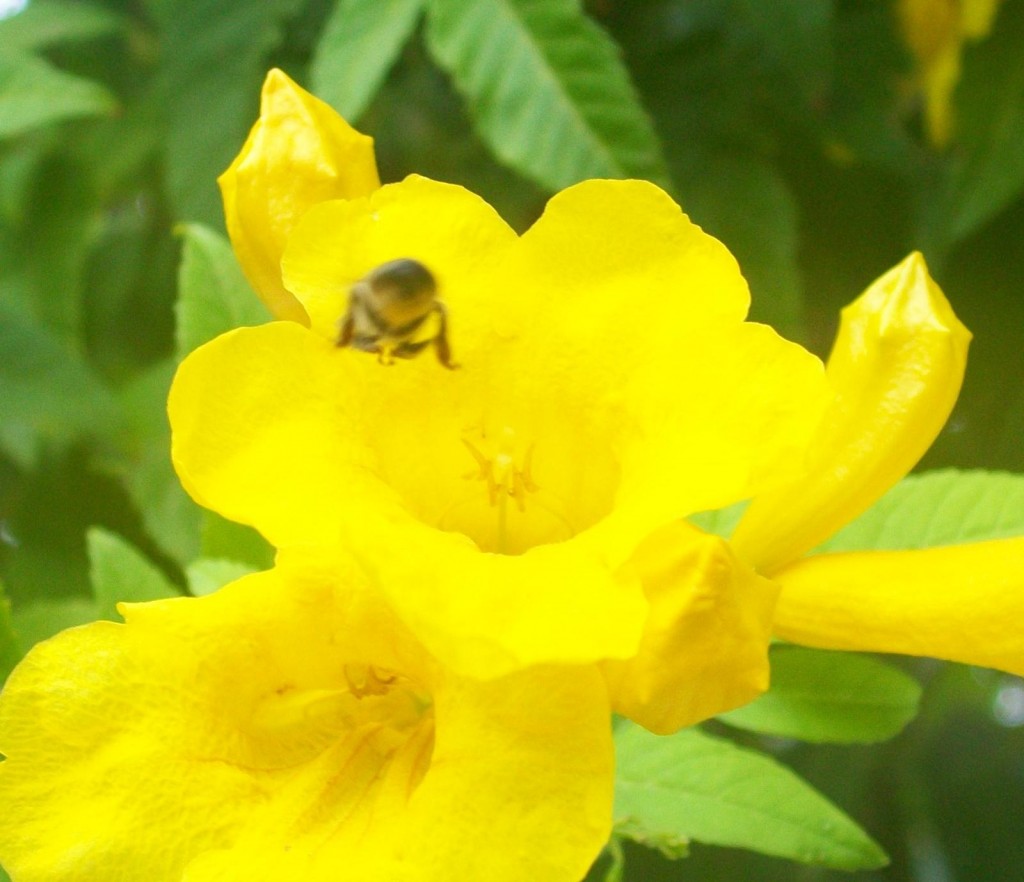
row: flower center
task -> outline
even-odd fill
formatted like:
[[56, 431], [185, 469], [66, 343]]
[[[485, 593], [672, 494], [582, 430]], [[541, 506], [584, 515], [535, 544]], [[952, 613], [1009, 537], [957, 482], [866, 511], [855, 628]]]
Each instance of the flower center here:
[[517, 554], [537, 545], [569, 539], [576, 531], [563, 513], [565, 507], [535, 479], [534, 464], [537, 442], [520, 436], [512, 427], [504, 426], [499, 431], [490, 433], [483, 429], [465, 432], [460, 440], [473, 466], [460, 477], [467, 489], [441, 516], [439, 526], [445, 530], [461, 532], [471, 537], [482, 550], [503, 554]]
[[387, 730], [401, 738], [415, 730], [431, 712], [432, 701], [428, 693], [401, 673], [370, 664], [352, 662], [342, 665], [342, 682], [331, 688], [281, 684], [255, 704], [247, 730], [266, 747], [272, 743], [275, 748], [268, 753], [282, 752], [297, 760], [295, 752], [313, 755], [360, 729]]
[[339, 682], [328, 688], [281, 684], [257, 703], [245, 731], [247, 752], [233, 759], [245, 767], [278, 770], [290, 781], [298, 800], [306, 805], [291, 830], [280, 831], [286, 836], [309, 836], [318, 827], [326, 837], [349, 836], [358, 841], [377, 812], [390, 816], [401, 811], [429, 770], [434, 748], [434, 714], [431, 696], [418, 684], [398, 671], [360, 662], [348, 662], [342, 665]]
[[482, 481], [486, 486], [489, 504], [500, 509], [507, 505], [507, 499], [511, 498], [520, 512], [525, 512], [527, 494], [537, 492], [538, 488], [532, 477], [532, 461], [535, 444], [531, 442], [517, 462], [515, 433], [510, 427], [503, 427], [491, 456], [484, 452], [478, 443], [464, 436], [462, 442], [476, 462], [477, 471], [468, 473], [463, 477]]

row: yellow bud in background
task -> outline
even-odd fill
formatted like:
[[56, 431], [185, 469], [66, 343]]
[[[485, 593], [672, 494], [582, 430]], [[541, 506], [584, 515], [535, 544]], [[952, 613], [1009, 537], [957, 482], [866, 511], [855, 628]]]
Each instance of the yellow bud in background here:
[[1002, 0], [900, 0], [897, 11], [904, 39], [916, 62], [916, 86], [923, 98], [924, 125], [929, 139], [937, 147], [944, 147], [952, 136], [955, 122], [952, 104], [953, 93], [960, 78], [962, 54], [966, 43], [979, 41], [988, 35]]

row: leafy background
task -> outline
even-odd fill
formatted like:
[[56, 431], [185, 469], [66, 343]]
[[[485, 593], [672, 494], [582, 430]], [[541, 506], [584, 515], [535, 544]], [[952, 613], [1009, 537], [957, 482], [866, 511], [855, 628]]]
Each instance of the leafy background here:
[[[268, 66], [279, 65], [375, 137], [384, 181], [415, 171], [480, 191], [520, 230], [536, 218], [551, 191], [588, 176], [644, 176], [667, 187], [696, 221], [731, 246], [752, 286], [756, 315], [825, 355], [841, 306], [912, 248], [919, 248], [975, 338], [962, 401], [922, 467], [1024, 471], [1024, 149], [1024, 0], [1004, 0], [990, 37], [965, 49], [953, 142], [939, 150], [922, 134], [919, 99], [892, 2], [874, 0], [596, 0], [319, 0], [0, 0], [0, 580], [0, 673], [34, 642], [67, 625], [113, 615], [114, 600], [205, 592], [270, 559], [260, 538], [196, 509], [177, 486], [169, 462], [163, 400], [177, 359], [221, 329], [264, 320], [225, 243], [215, 179], [233, 157], [257, 113], [259, 87]], [[637, 730], [620, 729], [620, 836], [591, 877], [630, 880], [830, 880], [855, 867], [871, 882], [1019, 882], [1024, 864], [1024, 687], [1013, 677], [922, 660], [841, 659], [776, 650], [776, 687], [763, 703], [654, 746]], [[1019, 478], [943, 473], [903, 488], [833, 541], [858, 548], [902, 540], [921, 544], [1024, 531], [1024, 492]], [[778, 764], [782, 763], [847, 812], [888, 852], [892, 864], [880, 870], [876, 845]], [[636, 792], [636, 782], [655, 780], [668, 798], [661, 803]], [[896, 738], [867, 746], [902, 729], [918, 701], [914, 681], [924, 685], [920, 714]], [[952, 526], [931, 518], [937, 506], [953, 513]], [[725, 791], [754, 804], [722, 806]], [[905, 536], [896, 524], [931, 529]], [[975, 530], [960, 534], [965, 511]]]

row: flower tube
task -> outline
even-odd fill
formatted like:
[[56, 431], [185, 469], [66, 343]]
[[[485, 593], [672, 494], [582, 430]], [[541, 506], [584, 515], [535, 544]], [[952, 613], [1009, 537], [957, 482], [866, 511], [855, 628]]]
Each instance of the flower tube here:
[[861, 514], [916, 464], [946, 421], [960, 389], [970, 336], [929, 274], [922, 255], [915, 253], [877, 280], [844, 314], [826, 370], [836, 395], [809, 449], [807, 472], [789, 485], [753, 498], [730, 540], [738, 554], [781, 587], [774, 628], [779, 636], [815, 647], [923, 655], [1024, 673], [1024, 634], [1019, 624], [1024, 613], [1024, 539], [1011, 539], [915, 550], [809, 554], [816, 545]]

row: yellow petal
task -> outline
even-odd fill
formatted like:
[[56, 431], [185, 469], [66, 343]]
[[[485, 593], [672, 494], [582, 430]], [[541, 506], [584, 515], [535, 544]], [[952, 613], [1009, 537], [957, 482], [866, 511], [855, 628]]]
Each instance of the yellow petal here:
[[[414, 258], [428, 267], [437, 281], [441, 297], [449, 307], [456, 334], [475, 341], [490, 330], [489, 318], [480, 315], [484, 308], [505, 294], [500, 274], [504, 251], [515, 242], [515, 234], [485, 201], [464, 188], [413, 175], [398, 184], [385, 185], [363, 200], [326, 202], [313, 208], [296, 227], [282, 260], [286, 284], [297, 296], [310, 318], [313, 330], [333, 340], [338, 336], [338, 322], [346, 310], [350, 287], [378, 265], [397, 258]], [[456, 347], [454, 352], [464, 360], [461, 350]]]
[[330, 545], [339, 539], [341, 508], [337, 502], [353, 492], [361, 470], [373, 468], [372, 454], [352, 427], [358, 425], [360, 414], [338, 387], [347, 367], [331, 343], [291, 323], [269, 323], [258, 334], [244, 328], [225, 334], [190, 354], [176, 373], [167, 408], [173, 427], [172, 458], [184, 487], [196, 500], [235, 521], [256, 526], [274, 545]]
[[463, 680], [435, 664], [375, 596], [350, 588], [359, 570], [294, 559], [287, 567], [248, 578], [207, 597], [125, 606], [126, 624], [98, 623], [64, 633], [36, 647], [12, 675], [0, 699], [0, 801], [0, 859], [19, 882], [136, 878], [154, 882], [188, 879], [295, 879], [328, 882], [341, 878], [448, 881], [454, 866], [467, 869], [468, 878], [577, 882], [610, 832], [612, 759], [606, 690], [596, 670], [538, 669], [484, 684]]
[[601, 665], [609, 685], [613, 710], [629, 717], [657, 734], [667, 734], [746, 703], [767, 689], [769, 677], [768, 653], [777, 588], [736, 559], [725, 540], [705, 534], [681, 521], [661, 530], [643, 542], [628, 565], [636, 570], [651, 606], [638, 654], [627, 661], [609, 661]]
[[[508, 274], [519, 282], [512, 295], [496, 307], [498, 333], [509, 343], [494, 369], [509, 407], [503, 416], [506, 425], [527, 424], [533, 436], [572, 438], [573, 445], [558, 457], [560, 472], [583, 477], [559, 487], [559, 495], [573, 500], [589, 474], [602, 475], [602, 486], [614, 485], [613, 514], [647, 519], [635, 538], [693, 511], [717, 507], [782, 481], [820, 416], [825, 390], [819, 361], [764, 326], [743, 322], [750, 299], [746, 284], [727, 249], [691, 222], [664, 192], [644, 181], [585, 181], [556, 195], [508, 261]], [[594, 523], [594, 515], [573, 510], [571, 520], [578, 524]]]
[[[608, 342], [623, 357], [654, 342], [671, 341], [690, 327], [716, 320], [743, 320], [749, 308], [750, 294], [733, 256], [724, 245], [694, 225], [667, 193], [646, 181], [591, 180], [572, 186], [552, 197], [540, 219], [524, 235], [520, 271], [538, 280], [538, 286], [520, 291], [516, 306], [524, 317], [550, 311], [587, 323], [590, 316], [601, 317], [611, 312], [624, 324], [607, 328]], [[633, 297], [623, 304], [622, 285], [629, 287]], [[560, 292], [557, 298], [549, 297], [552, 291]]]
[[797, 483], [754, 498], [733, 535], [734, 547], [761, 572], [769, 575], [804, 554], [869, 507], [916, 464], [944, 424], [960, 391], [970, 334], [953, 313], [941, 291], [929, 275], [921, 254], [914, 253], [871, 285], [863, 295], [843, 311], [840, 329], [827, 365], [827, 375], [837, 395], [807, 453], [807, 472]]
[[907, 551], [842, 553], [811, 556], [779, 572], [775, 579], [783, 586], [776, 613], [777, 634], [795, 642], [828, 649], [875, 651], [933, 657], [1000, 669], [1024, 676], [1024, 537], [971, 544]]
[[280, 264], [287, 238], [295, 224], [310, 207], [328, 199], [364, 197], [379, 186], [372, 139], [355, 131], [328, 105], [299, 87], [279, 69], [268, 73], [261, 97], [261, 114], [240, 153], [219, 179], [224, 204], [227, 227], [238, 259], [257, 293], [276, 317], [307, 323], [305, 312], [282, 281]]

